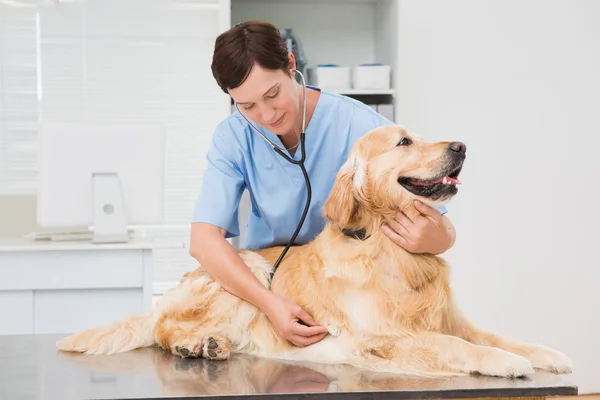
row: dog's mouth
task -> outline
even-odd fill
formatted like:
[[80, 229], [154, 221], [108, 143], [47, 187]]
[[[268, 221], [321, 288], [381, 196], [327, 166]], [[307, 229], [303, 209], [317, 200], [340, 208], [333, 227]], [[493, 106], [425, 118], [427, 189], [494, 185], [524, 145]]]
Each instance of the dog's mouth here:
[[458, 177], [462, 168], [462, 162], [458, 166], [454, 165], [450, 168], [435, 177], [428, 179], [420, 179], [412, 177], [401, 177], [397, 179], [400, 185], [410, 192], [418, 196], [434, 199], [438, 199], [442, 197], [451, 196], [457, 193], [457, 187], [460, 183]]

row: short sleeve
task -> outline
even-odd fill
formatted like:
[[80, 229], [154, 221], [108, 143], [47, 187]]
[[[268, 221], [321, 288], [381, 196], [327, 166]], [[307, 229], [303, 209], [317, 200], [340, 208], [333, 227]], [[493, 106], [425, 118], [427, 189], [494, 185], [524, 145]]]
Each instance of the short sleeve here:
[[245, 185], [245, 181], [236, 161], [235, 152], [237, 142], [233, 143], [227, 143], [227, 135], [223, 131], [226, 127], [226, 123], [217, 128], [207, 155], [207, 168], [203, 174], [201, 190], [194, 208], [192, 222], [201, 222], [211, 224], [227, 230], [226, 239], [240, 235], [238, 216], [238, 208]]

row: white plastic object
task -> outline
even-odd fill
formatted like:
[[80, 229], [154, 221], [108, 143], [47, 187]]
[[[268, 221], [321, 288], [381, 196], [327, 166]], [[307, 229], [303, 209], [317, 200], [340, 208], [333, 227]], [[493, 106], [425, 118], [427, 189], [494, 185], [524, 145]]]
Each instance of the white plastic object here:
[[314, 86], [324, 89], [333, 90], [345, 90], [351, 88], [351, 78], [350, 67], [339, 66], [335, 65], [323, 65], [307, 69], [308, 84]]
[[355, 89], [391, 89], [391, 68], [389, 65], [379, 64], [364, 64], [362, 65], [353, 66], [351, 74], [352, 86]]

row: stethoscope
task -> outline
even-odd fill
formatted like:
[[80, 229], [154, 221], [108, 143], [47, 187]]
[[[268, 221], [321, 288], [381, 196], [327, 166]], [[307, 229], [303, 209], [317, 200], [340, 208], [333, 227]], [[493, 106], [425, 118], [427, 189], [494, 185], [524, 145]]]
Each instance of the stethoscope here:
[[[296, 239], [301, 229], [308, 212], [311, 199], [311, 187], [309, 177], [304, 165], [305, 159], [305, 140], [306, 118], [306, 106], [307, 102], [306, 97], [306, 86], [303, 74], [296, 70], [290, 70], [299, 74], [302, 80], [303, 92], [303, 108], [302, 127], [298, 143], [289, 149], [281, 148], [264, 136], [246, 117], [240, 110], [237, 103], [234, 104], [236, 108], [252, 129], [258, 133], [274, 150], [290, 163], [299, 165], [303, 173], [307, 187], [307, 201], [301, 218], [296, 230], [286, 246], [275, 263], [270, 273], [269, 286], [276, 270], [287, 252]], [[295, 160], [283, 152], [296, 148], [299, 143], [301, 146], [301, 156], [300, 160]]]

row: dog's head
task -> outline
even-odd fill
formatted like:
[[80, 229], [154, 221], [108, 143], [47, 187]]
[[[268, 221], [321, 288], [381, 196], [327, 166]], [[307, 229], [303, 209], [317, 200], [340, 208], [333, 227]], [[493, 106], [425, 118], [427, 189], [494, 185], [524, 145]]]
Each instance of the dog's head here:
[[449, 142], [427, 143], [417, 135], [409, 132], [401, 126], [385, 126], [373, 130], [358, 140], [353, 147], [347, 161], [337, 174], [332, 191], [324, 207], [324, 216], [342, 227], [361, 226], [361, 221], [376, 214], [384, 217], [393, 215], [399, 210], [406, 210], [412, 207], [416, 198], [431, 206], [444, 204], [457, 193], [458, 177], [466, 156], [466, 146], [459, 142]]

